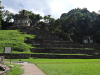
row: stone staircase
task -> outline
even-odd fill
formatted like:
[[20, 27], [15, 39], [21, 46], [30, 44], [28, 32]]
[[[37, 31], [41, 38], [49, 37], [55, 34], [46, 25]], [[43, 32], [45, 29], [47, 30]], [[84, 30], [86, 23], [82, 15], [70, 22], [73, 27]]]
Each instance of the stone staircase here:
[[[13, 26], [6, 29], [10, 30], [8, 29], [14, 29], [12, 30], [17, 29], [21, 29], [21, 32], [24, 32], [26, 34], [36, 35], [35, 39], [32, 39], [25, 41], [25, 43], [32, 44], [33, 47], [37, 47], [32, 49], [31, 48], [31, 52], [38, 53], [56, 53], [71, 54], [78, 54], [76, 53], [81, 54], [89, 54], [93, 55], [95, 52], [95, 50], [93, 49], [86, 49], [87, 47], [83, 45], [79, 44], [81, 43], [75, 42], [61, 41], [61, 38], [60, 40], [59, 35], [52, 33], [51, 33], [48, 31], [43, 31], [42, 29], [34, 28], [36, 27], [26, 26], [28, 27], [22, 26], [24, 27], [18, 26]], [[37, 44], [39, 45], [36, 45]]]

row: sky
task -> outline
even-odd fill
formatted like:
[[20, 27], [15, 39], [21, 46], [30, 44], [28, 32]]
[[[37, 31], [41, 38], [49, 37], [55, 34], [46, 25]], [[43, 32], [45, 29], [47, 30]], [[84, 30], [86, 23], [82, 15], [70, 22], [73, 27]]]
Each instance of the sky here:
[[5, 8], [1, 10], [8, 10], [13, 13], [15, 14], [19, 14], [17, 13], [23, 9], [26, 10], [31, 11], [36, 14], [40, 14], [42, 17], [46, 15], [51, 15], [51, 18], [57, 19], [60, 18], [61, 14], [63, 13], [67, 13], [71, 10], [79, 7], [79, 8], [83, 9], [81, 8], [87, 8], [90, 12], [95, 11], [97, 14], [99, 9], [100, 11], [100, 0], [1, 0], [0, 1], [2, 1], [1, 4], [1, 6], [4, 6]]

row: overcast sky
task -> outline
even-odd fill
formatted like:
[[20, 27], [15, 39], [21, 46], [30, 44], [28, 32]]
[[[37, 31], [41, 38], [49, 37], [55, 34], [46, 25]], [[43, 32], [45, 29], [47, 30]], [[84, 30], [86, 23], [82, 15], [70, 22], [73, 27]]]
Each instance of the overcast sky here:
[[99, 9], [100, 11], [100, 0], [1, 0], [0, 1], [3, 1], [1, 2], [1, 6], [2, 6], [6, 7], [2, 10], [9, 10], [9, 11], [14, 13], [15, 15], [17, 12], [17, 15], [19, 11], [23, 9], [30, 11], [31, 11], [36, 14], [40, 14], [42, 16], [47, 15], [51, 15], [51, 18], [57, 19], [60, 18], [60, 17], [62, 13], [66, 13], [71, 10], [78, 7], [81, 8], [81, 9], [86, 7], [90, 12], [95, 11], [97, 14]]

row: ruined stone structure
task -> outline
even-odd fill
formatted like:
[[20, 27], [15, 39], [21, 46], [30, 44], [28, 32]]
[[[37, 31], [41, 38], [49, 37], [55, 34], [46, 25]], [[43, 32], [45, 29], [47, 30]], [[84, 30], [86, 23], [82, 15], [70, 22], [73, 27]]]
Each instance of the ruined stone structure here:
[[0, 56], [0, 70], [3, 70], [1, 71], [0, 71], [0, 75], [6, 75], [7, 71], [11, 71], [11, 68], [4, 64], [4, 56]]
[[[92, 49], [83, 49], [88, 47], [84, 46], [83, 46], [79, 43], [78, 42], [64, 41], [59, 38], [59, 35], [55, 34], [56, 33], [51, 33], [51, 32], [36, 28], [37, 27], [33, 27], [28, 25], [22, 25], [24, 24], [16, 25], [18, 24], [14, 25], [10, 27], [7, 28], [7, 30], [12, 30], [21, 29], [20, 32], [24, 32], [26, 34], [36, 35], [34, 39], [29, 40], [29, 39], [26, 41], [24, 41], [25, 43], [32, 44], [32, 47], [38, 47], [34, 49], [35, 48], [30, 49], [31, 52], [38, 53], [61, 53], [65, 54], [63, 53], [68, 54], [94, 54], [95, 52], [95, 50], [94, 49], [90, 50]], [[90, 38], [91, 40], [92, 38], [91, 36], [89, 39], [91, 43], [92, 41], [93, 43], [93, 39], [91, 42]], [[23, 13], [25, 12], [23, 9]], [[60, 58], [59, 56], [58, 58]], [[16, 20], [15, 21], [16, 23]], [[85, 41], [85, 38], [84, 39]], [[39, 45], [36, 45], [37, 44]], [[66, 49], [67, 48], [69, 49]], [[75, 49], [76, 48], [78, 49]], [[79, 49], [80, 48], [82, 49]]]
[[[88, 47], [84, 46], [81, 46], [81, 44], [77, 42], [72, 42], [64, 41], [59, 38], [59, 35], [52, 33], [51, 33], [48, 31], [44, 31], [41, 29], [35, 28], [37, 27], [25, 26], [15, 26], [7, 28], [8, 30], [12, 29], [10, 30], [21, 29], [20, 31], [25, 33], [26, 34], [36, 35], [34, 39], [31, 39], [24, 41], [25, 43], [32, 44], [32, 47], [38, 47], [34, 49], [35, 48], [30, 49], [31, 52], [38, 53], [54, 53], [69, 54], [90, 54], [91, 55], [95, 53], [95, 50], [94, 49], [90, 50], [92, 49], [83, 49]], [[58, 58], [60, 58], [59, 56]], [[67, 48], [69, 49], [66, 49]], [[78, 49], [75, 49], [76, 48]], [[82, 49], [79, 49], [80, 48]]]
[[83, 43], [95, 43], [95, 40], [93, 36], [84, 36], [82, 42]]
[[19, 16], [16, 15], [14, 21], [14, 25], [13, 23], [14, 27], [16, 25], [26, 26], [30, 26], [29, 17], [27, 12], [25, 11], [27, 10], [23, 10], [22, 14], [17, 15]]

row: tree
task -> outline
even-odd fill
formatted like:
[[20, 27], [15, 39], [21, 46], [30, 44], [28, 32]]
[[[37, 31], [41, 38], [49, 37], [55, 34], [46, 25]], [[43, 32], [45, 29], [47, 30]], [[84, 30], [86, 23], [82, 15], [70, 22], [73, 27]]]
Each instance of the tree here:
[[72, 31], [73, 29], [71, 28], [76, 27], [74, 28], [78, 29], [77, 22], [77, 18], [75, 14], [72, 14], [64, 20], [64, 22], [66, 26], [66, 33], [67, 33], [71, 32], [70, 33], [74, 31]]
[[55, 19], [54, 18], [50, 18], [49, 20], [49, 24], [48, 28], [49, 26], [49, 31], [52, 32], [54, 32], [54, 25]]
[[71, 39], [70, 35], [62, 31], [59, 33], [59, 38], [61, 38], [66, 41], [70, 41]]
[[90, 35], [91, 36], [95, 35], [95, 29], [91, 26], [90, 26], [86, 28], [85, 33], [86, 35]]
[[54, 18], [50, 18], [51, 15], [47, 15], [49, 16], [45, 16], [43, 17], [44, 21], [45, 22], [39, 22], [37, 25], [39, 24], [40, 26], [40, 28], [42, 28], [47, 31], [54, 32], [54, 25], [55, 19]]
[[39, 29], [47, 30], [48, 32], [48, 29], [45, 23], [43, 22], [39, 22], [37, 25], [37, 27], [41, 28]]
[[59, 33], [61, 28], [61, 23], [59, 19], [57, 19], [56, 21], [55, 19], [54, 26], [54, 31], [55, 33]]
[[98, 31], [95, 33], [97, 43], [100, 43], [100, 30], [96, 30]]
[[[3, 20], [2, 17], [2, 11], [0, 10], [0, 31], [2, 28], [1, 21]], [[3, 6], [1, 7], [0, 5], [0, 9], [5, 9], [4, 8]], [[1, 2], [0, 0], [0, 4], [1, 6]]]
[[48, 23], [50, 22], [51, 15], [46, 15], [48, 16], [44, 16], [43, 18], [45, 21], [43, 22]]
[[76, 37], [78, 38], [78, 40], [84, 36], [85, 34], [86, 36], [87, 31], [86, 33], [86, 29], [90, 26], [92, 27], [92, 23], [94, 19], [97, 15], [95, 12], [93, 17], [92, 14], [94, 13], [90, 13], [87, 9], [88, 8], [82, 8], [84, 9], [76, 8], [78, 9], [73, 9], [71, 10], [67, 13], [63, 13], [60, 18], [61, 26], [62, 26], [62, 30], [71, 36], [73, 36], [73, 38]]

